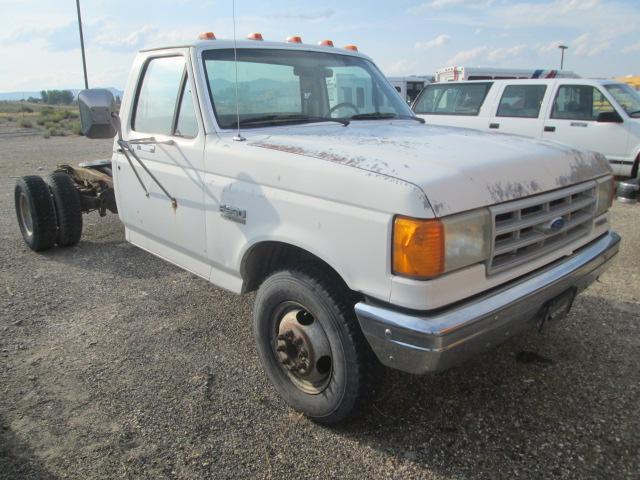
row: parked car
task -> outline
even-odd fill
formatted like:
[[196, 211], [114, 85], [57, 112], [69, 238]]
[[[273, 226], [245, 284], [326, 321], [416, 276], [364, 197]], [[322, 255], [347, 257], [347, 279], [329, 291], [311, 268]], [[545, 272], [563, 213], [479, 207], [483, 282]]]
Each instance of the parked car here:
[[455, 66], [449, 66], [437, 70], [435, 74], [435, 82], [444, 82], [474, 80], [509, 79], [541, 79], [564, 78], [580, 78], [575, 72], [564, 70], [526, 69], [498, 68], [475, 67]]
[[606, 156], [617, 176], [637, 176], [640, 156], [640, 94], [628, 85], [608, 80], [570, 79], [549, 80], [509, 80], [454, 82], [427, 85], [412, 107], [415, 113], [432, 124], [454, 126], [522, 135], [566, 144], [578, 149], [596, 151]]
[[[574, 297], [602, 273], [618, 251], [619, 237], [610, 229], [609, 212], [613, 194], [612, 172], [602, 155], [522, 138], [425, 125], [402, 100], [370, 58], [349, 47], [303, 45], [295, 36], [289, 43], [258, 41], [223, 41], [208, 33], [201, 40], [137, 53], [118, 116], [109, 90], [84, 90], [79, 96], [82, 127], [87, 138], [115, 138], [112, 160], [62, 167], [46, 179], [31, 175], [18, 180], [15, 191], [16, 214], [24, 240], [34, 251], [79, 243], [84, 211], [117, 212], [125, 228], [126, 240], [237, 295], [257, 290], [252, 321], [257, 353], [272, 384], [286, 402], [320, 423], [335, 424], [362, 410], [380, 379], [380, 364], [415, 374], [444, 370], [490, 348], [522, 330], [561, 318], [571, 307]], [[366, 79], [362, 107], [341, 98], [342, 81], [351, 89], [353, 77]], [[242, 315], [228, 322], [249, 322]]]

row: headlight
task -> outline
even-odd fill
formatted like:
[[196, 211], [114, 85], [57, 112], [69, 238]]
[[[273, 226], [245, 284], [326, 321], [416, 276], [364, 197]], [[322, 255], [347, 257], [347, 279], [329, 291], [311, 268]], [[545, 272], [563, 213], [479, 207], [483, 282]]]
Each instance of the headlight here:
[[615, 192], [615, 182], [614, 177], [605, 177], [598, 180], [597, 192], [596, 196], [597, 200], [596, 205], [596, 217], [608, 211], [612, 204]]
[[398, 216], [394, 219], [392, 260], [393, 274], [422, 279], [432, 278], [446, 272], [484, 261], [488, 258], [490, 245], [490, 215], [487, 209], [480, 210], [454, 215], [440, 219], [420, 219]]

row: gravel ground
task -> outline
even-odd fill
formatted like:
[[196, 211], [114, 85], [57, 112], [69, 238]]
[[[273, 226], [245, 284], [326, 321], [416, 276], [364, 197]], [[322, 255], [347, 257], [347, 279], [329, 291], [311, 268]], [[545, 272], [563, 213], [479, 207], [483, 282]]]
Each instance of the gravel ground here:
[[517, 337], [490, 353], [442, 374], [417, 378], [389, 370], [382, 389], [365, 418], [337, 430], [319, 427], [289, 409], [270, 386], [257, 360], [250, 325], [253, 296], [233, 296], [126, 243], [117, 217], [86, 216], [83, 240], [77, 247], [34, 254], [23, 245], [14, 215], [13, 190], [16, 175], [47, 173], [57, 163], [110, 157], [111, 143], [70, 137], [45, 139], [35, 136], [0, 135], [0, 478], [272, 478], [283, 475], [293, 478], [638, 478], [640, 474], [640, 371], [639, 367], [640, 206], [614, 205], [613, 226], [625, 237], [621, 252], [612, 269], [578, 299], [569, 317], [548, 331]]

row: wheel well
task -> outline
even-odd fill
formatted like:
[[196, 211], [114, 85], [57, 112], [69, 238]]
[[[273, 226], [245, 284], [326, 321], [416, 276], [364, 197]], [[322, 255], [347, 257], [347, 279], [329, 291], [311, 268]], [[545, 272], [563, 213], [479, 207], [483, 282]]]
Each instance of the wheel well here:
[[283, 242], [265, 241], [252, 246], [243, 259], [241, 270], [243, 281], [242, 294], [257, 290], [264, 280], [274, 272], [290, 267], [301, 267], [312, 268], [316, 270], [320, 269], [323, 273], [332, 277], [345, 289], [349, 290], [346, 283], [339, 273], [323, 260], [315, 255], [301, 248]]
[[634, 178], [638, 177], [638, 173], [640, 161], [640, 153], [639, 153], [636, 158], [632, 168], [631, 175], [632, 178]]

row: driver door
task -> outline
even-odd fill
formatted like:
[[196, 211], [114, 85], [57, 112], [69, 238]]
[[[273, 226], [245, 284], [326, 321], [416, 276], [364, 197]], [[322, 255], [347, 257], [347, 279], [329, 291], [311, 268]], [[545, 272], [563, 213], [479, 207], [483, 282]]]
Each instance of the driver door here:
[[[206, 255], [203, 173], [205, 133], [199, 111], [195, 101], [193, 75], [187, 60], [187, 49], [178, 49], [173, 54], [147, 58], [142, 69], [129, 119], [123, 127], [123, 137], [131, 142], [136, 154], [156, 179], [157, 183], [133, 158], [131, 164], [122, 153], [118, 153], [116, 163], [118, 205], [129, 241], [190, 271], [206, 278], [210, 270]], [[177, 201], [175, 208], [158, 183]]]

